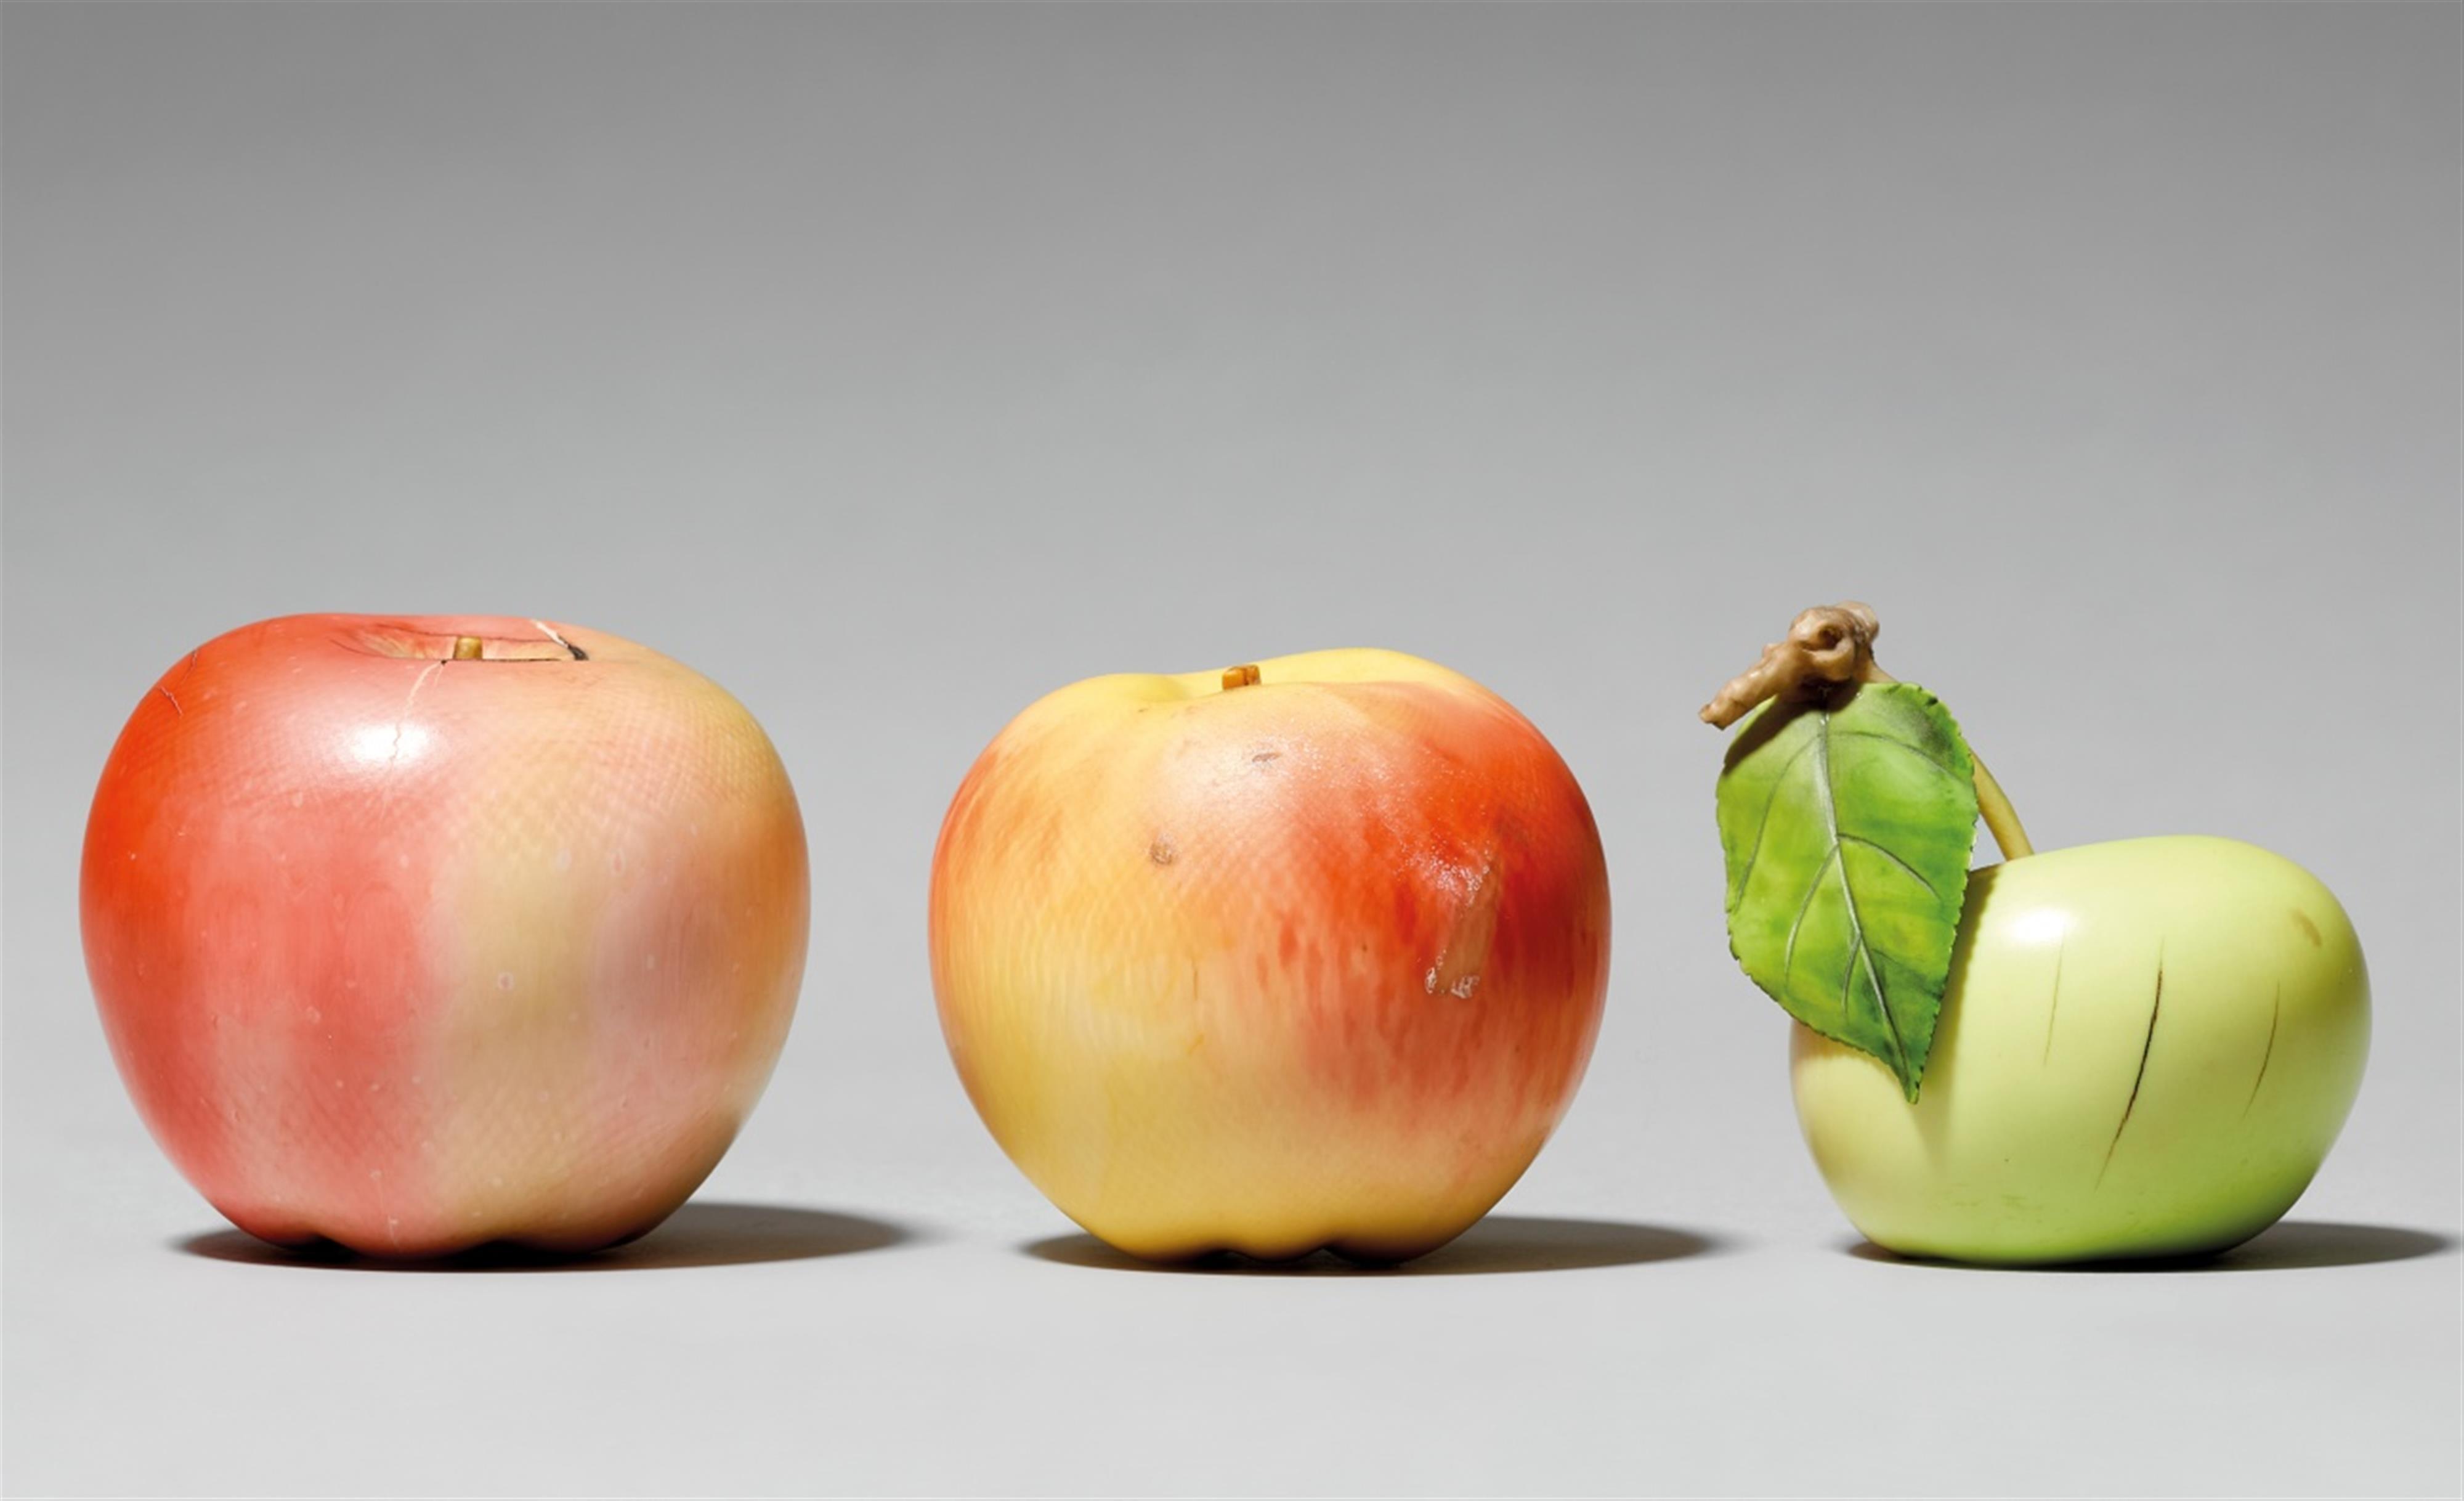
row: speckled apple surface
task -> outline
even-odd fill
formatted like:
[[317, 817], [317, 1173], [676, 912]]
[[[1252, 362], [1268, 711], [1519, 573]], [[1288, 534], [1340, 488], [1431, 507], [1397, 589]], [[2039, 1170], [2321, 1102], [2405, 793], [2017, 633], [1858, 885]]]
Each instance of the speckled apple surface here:
[[579, 627], [520, 618], [308, 615], [239, 627], [182, 656], [141, 699], [102, 770], [84, 841], [80, 920], [91, 981], [119, 1069], [155, 1137], [204, 1196], [241, 1227], [274, 1242], [333, 1241], [374, 1255], [436, 1255], [495, 1240], [585, 1249], [648, 1230], [706, 1178], [759, 1096], [787, 1032], [802, 975], [809, 910], [803, 828], [782, 764], [754, 717], [707, 677], [629, 641]]
[[[2459, 13], [2451, 6], [151, 6], [0, 5], [0, 309], [5, 334], [0, 837], [0, 1490], [31, 1496], [2453, 1496], [2464, 1490], [2464, 1130], [2457, 938], [2464, 820], [2453, 663], [2459, 585]], [[112, 1065], [76, 932], [82, 826], [114, 738], [157, 676], [236, 622], [327, 609], [495, 610], [600, 626], [693, 666], [758, 717], [785, 762], [811, 834], [812, 938], [800, 1011], [760, 1104], [702, 1189], [654, 1232], [599, 1256], [411, 1270], [276, 1251], [227, 1225], [157, 1149]], [[1582, 1088], [1528, 1172], [1479, 1225], [1403, 1269], [1151, 1269], [1075, 1226], [1001, 1152], [953, 1070], [931, 991], [926, 899], [935, 834], [965, 772], [1007, 717], [1063, 683], [1368, 642], [1398, 648], [1485, 683], [1547, 733], [1593, 806], [1615, 894], [1613, 975]], [[1712, 791], [1722, 742], [1692, 712], [1802, 605], [1852, 595], [1878, 605], [1889, 671], [1943, 695], [2045, 850], [2199, 831], [2280, 851], [2332, 890], [2367, 951], [2373, 1030], [2365, 1081], [2330, 1158], [2282, 1223], [2204, 1265], [1992, 1271], [1899, 1260], [1866, 1243], [1825, 1188], [1793, 1112], [1786, 1019], [1727, 954]]]
[[942, 1024], [971, 1099], [1009, 1156], [1068, 1215], [1117, 1247], [1166, 1260], [1228, 1250], [1277, 1260], [1326, 1247], [1377, 1262], [1420, 1255], [1459, 1233], [1512, 1186], [1571, 1102], [1599, 1026], [1610, 964], [1610, 894], [1599, 835], [1576, 780], [1535, 727], [1494, 693], [1439, 665], [1394, 651], [1335, 650], [1261, 660], [1240, 673], [1105, 675], [1056, 690], [1019, 715], [988, 745], [955, 793], [935, 854], [930, 904], [933, 972]]

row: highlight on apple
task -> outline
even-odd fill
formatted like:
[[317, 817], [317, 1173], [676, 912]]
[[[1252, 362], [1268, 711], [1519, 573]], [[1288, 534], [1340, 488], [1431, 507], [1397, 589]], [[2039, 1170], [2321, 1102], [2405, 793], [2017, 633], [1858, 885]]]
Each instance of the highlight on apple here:
[[1221, 672], [1092, 677], [1040, 698], [997, 735], [957, 787], [937, 840], [929, 892], [932, 973], [947, 1044], [971, 1099], [1000, 1145], [1061, 1210], [1123, 1252], [1167, 1261], [1227, 1251], [1278, 1261], [1324, 1248], [1364, 1262], [1397, 1262], [1439, 1247], [1479, 1219], [1529, 1164], [1574, 1094], [1600, 1023], [1609, 963], [1609, 893], [1599, 837], [1576, 780], [1535, 727], [1494, 693], [1438, 665], [1396, 652], [1353, 649], [1272, 658]]
[[[2357, 1095], [2369, 1038], [2368, 980], [2354, 927], [2325, 886], [2283, 857], [2233, 840], [2176, 834], [2035, 852], [2011, 805], [1938, 698], [1875, 665], [1876, 615], [1851, 604], [1810, 609], [1701, 713], [1715, 727], [1736, 726], [1717, 786], [1730, 944], [1745, 973], [1793, 1015], [1792, 1072], [1796, 1112], [1818, 1169], [1848, 1219], [1874, 1244], [1911, 1256], [2016, 1265], [2197, 1254], [2235, 1246], [2281, 1218], [2319, 1170]], [[2005, 858], [1971, 874], [1968, 864], [1980, 814]]]
[[785, 1038], [803, 968], [809, 909], [804, 828], [783, 765], [752, 715], [709, 679], [650, 650], [593, 629], [526, 618], [299, 615], [241, 627], [186, 655], [142, 696], [101, 772], [84, 843], [80, 915], [89, 973], [115, 1062], [150, 1131], [189, 1182], [241, 1229], [283, 1246], [330, 1241], [375, 1257], [430, 1257], [499, 1240], [557, 1251], [592, 1250], [649, 1231], [711, 1172], [761, 1092]]

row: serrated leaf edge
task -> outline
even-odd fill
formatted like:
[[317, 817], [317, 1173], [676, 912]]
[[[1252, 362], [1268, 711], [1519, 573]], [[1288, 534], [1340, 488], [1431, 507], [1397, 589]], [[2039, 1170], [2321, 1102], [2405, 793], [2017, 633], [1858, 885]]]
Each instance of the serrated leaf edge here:
[[[1754, 845], [1724, 900], [1727, 947], [1739, 968], [1795, 1022], [1839, 1045], [1871, 1056], [1893, 1071], [1910, 1104], [1918, 1100], [1926, 1059], [1909, 1068], [1905, 1048], [1875, 968], [1841, 855], [1843, 843], [1851, 838], [1884, 854], [1918, 881], [1939, 901], [1944, 895], [1926, 876], [1877, 841], [1841, 833], [1837, 826], [1835, 787], [1829, 770], [1829, 746], [1835, 711], [1825, 706], [1812, 706], [1802, 711], [1817, 715], [1816, 734], [1774, 773], [1771, 789], [1756, 822]], [[1753, 977], [1736, 942], [1733, 919], [1760, 853], [1772, 806], [1797, 761], [1810, 753], [1817, 755], [1822, 809], [1831, 851], [1810, 886], [1807, 897], [1792, 926], [1785, 963], [1793, 964], [1794, 938], [1826, 872], [1836, 871], [1851, 928], [1855, 954], [1864, 971], [1898, 1058], [1884, 1059], [1852, 1039], [1837, 1036], [1789, 1011], [1785, 1000]], [[1952, 778], [1965, 781], [1958, 769], [1899, 737], [1854, 729], [1841, 735], [1888, 740]], [[1958, 748], [1966, 750], [1965, 737], [1956, 717], [1937, 695], [1911, 682], [1886, 685], [1905, 688], [1942, 715]], [[1974, 853], [1974, 819], [1967, 828], [1967, 858], [1962, 860], [1953, 928], [1964, 919], [1969, 869]], [[1766, 702], [1736, 726], [1731, 745], [1774, 706]], [[1851, 965], [1844, 976], [1841, 1013], [1846, 1014], [1857, 970]], [[1937, 1031], [1940, 1008], [1948, 1003], [1947, 972], [1937, 1009]]]

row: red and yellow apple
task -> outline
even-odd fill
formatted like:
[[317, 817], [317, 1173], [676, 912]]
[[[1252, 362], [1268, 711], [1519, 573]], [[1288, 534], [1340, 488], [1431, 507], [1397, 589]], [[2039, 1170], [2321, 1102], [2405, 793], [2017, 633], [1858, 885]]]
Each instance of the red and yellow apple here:
[[1225, 1250], [1280, 1260], [1325, 1248], [1366, 1261], [1397, 1261], [1439, 1247], [1479, 1219], [1523, 1173], [1571, 1102], [1601, 1017], [1609, 958], [1609, 896], [1599, 836], [1576, 781], [1542, 735], [1501, 697], [1455, 673], [1402, 653], [1363, 650], [1302, 653], [1223, 673], [1095, 677], [1046, 695], [1001, 730], [963, 780], [943, 822], [931, 877], [931, 959], [942, 1026], [967, 1093], [1001, 1146], [1060, 1209], [1118, 1249], [1164, 1261]]
[[799, 809], [778, 755], [745, 708], [703, 676], [642, 646], [573, 626], [508, 618], [312, 615], [270, 620], [219, 636], [171, 669], [139, 704], [104, 766], [86, 832], [80, 909], [89, 970], [112, 1052], [143, 1117], [178, 1168], [235, 1225], [278, 1245], [329, 1240], [375, 1256], [433, 1256], [497, 1240], [567, 1251], [605, 1246], [648, 1231], [684, 1201], [716, 1163], [757, 1098], [784, 1041], [802, 975], [808, 916], [806, 855]]

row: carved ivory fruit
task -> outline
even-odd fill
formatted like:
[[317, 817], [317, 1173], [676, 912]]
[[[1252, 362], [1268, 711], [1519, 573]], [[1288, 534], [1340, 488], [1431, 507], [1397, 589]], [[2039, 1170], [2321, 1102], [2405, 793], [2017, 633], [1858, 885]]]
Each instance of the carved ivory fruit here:
[[1520, 1176], [1571, 1101], [1601, 1018], [1609, 951], [1608, 893], [1598, 834], [1575, 779], [1536, 729], [1497, 695], [1442, 667], [1392, 651], [1337, 651], [1277, 658], [1227, 673], [1095, 677], [1052, 694], [1023, 712], [981, 754], [950, 806], [933, 866], [930, 940], [941, 1022], [965, 1088], [1000, 1145], [1058, 1207], [1120, 1250], [1163, 1260], [1228, 1250], [1277, 1260], [1326, 1247], [1362, 1260], [1397, 1261], [1439, 1247], [1477, 1220]]
[[500, 1239], [555, 1250], [584, 1250], [644, 1233], [680, 1204], [715, 1165], [760, 1092], [785, 1037], [803, 964], [808, 909], [803, 829], [784, 770], [758, 723], [717, 685], [659, 653], [601, 632], [522, 619], [322, 615], [268, 620], [220, 636], [174, 666], [141, 701], [110, 756], [95, 797], [84, 847], [81, 920], [91, 980], [120, 1072], [148, 1127], [183, 1174], [234, 1225], [276, 1244], [330, 1240], [375, 1256], [428, 1257]]
[[[2036, 853], [2014, 810], [1939, 698], [1886, 674], [1872, 658], [1879, 617], [1856, 603], [1808, 609], [1701, 711], [1706, 723], [1736, 725], [1716, 790], [1731, 949], [1748, 976], [1794, 1018], [1792, 1082], [1803, 1134], [1837, 1203], [1871, 1242], [1902, 1253], [1994, 1264], [2191, 1255], [2229, 1247], [2273, 1224], [2300, 1196], [2333, 1142], [2357, 1093], [2368, 1042], [2367, 979], [2351, 923], [2323, 885], [2286, 860], [2248, 845], [2202, 836], [2144, 839]], [[2000, 866], [1968, 870], [1980, 816], [2006, 857]]]
[[2361, 949], [2343, 911], [2322, 884], [2287, 860], [2247, 844], [2207, 837], [2158, 837], [2051, 850], [1976, 872], [1970, 880], [1930, 1061], [1915, 1103], [1877, 1058], [1795, 1026], [1793, 1085], [1803, 1134], [1834, 1196], [1859, 1231], [1894, 1252], [1977, 1262], [2022, 1263], [2187, 1254], [2227, 1248], [2275, 1223], [2301, 1194], [2336, 1137], [2358, 1092], [2369, 1036], [2367, 982]]

